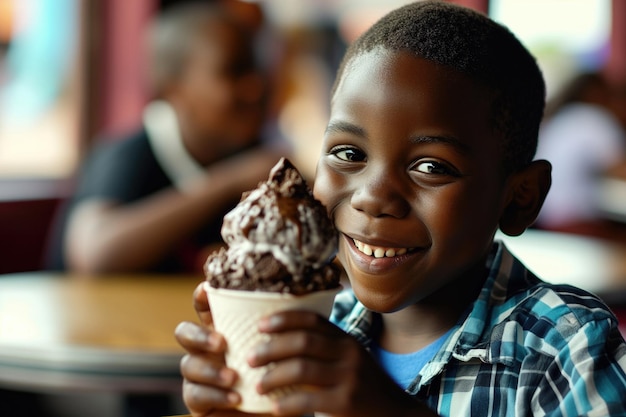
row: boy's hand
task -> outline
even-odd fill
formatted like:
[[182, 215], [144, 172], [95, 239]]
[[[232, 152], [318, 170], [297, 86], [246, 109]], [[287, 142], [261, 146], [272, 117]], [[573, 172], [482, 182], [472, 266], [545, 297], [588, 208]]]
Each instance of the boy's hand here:
[[[261, 366], [274, 361], [277, 366], [267, 374], [260, 383], [259, 390], [265, 393], [283, 386], [304, 385], [308, 388], [285, 396], [278, 401], [274, 415], [303, 415], [315, 412], [344, 417], [359, 416], [435, 416], [432, 412], [403, 392], [374, 361], [366, 350], [353, 338], [318, 315], [307, 312], [284, 312], [269, 317], [260, 323], [260, 330], [275, 334], [271, 341], [252, 352], [248, 362], [253, 366]], [[177, 340], [188, 353], [181, 361], [181, 372], [184, 378], [183, 399], [193, 417], [239, 417], [250, 415], [232, 409], [241, 399], [232, 389], [237, 377], [235, 371], [226, 367], [224, 353], [227, 345], [222, 335], [211, 330], [212, 324], [210, 310], [204, 286], [200, 284], [194, 292], [194, 305], [203, 326], [187, 322], [179, 324], [175, 333]]]
[[252, 351], [248, 361], [251, 366], [261, 366], [273, 362], [276, 366], [265, 375], [258, 388], [261, 393], [267, 393], [278, 388], [293, 385], [302, 385], [307, 388], [286, 395], [278, 400], [274, 415], [301, 415], [319, 412], [335, 416], [348, 417], [422, 415], [426, 416], [435, 415], [404, 392], [375, 362], [369, 353], [353, 338], [318, 315], [307, 312], [282, 312], [260, 321], [259, 330], [273, 334], [272, 340]]
[[188, 352], [181, 361], [181, 372], [184, 378], [183, 387], [183, 399], [192, 416], [197, 417], [214, 416], [212, 417], [243, 416], [248, 415], [231, 409], [240, 401], [239, 395], [231, 389], [236, 380], [237, 376], [235, 371], [226, 367], [224, 355], [226, 343], [222, 335], [211, 330], [212, 321], [206, 293], [201, 282], [194, 292], [194, 306], [203, 326], [188, 322], [181, 323], [175, 330], [176, 339], [184, 349]]

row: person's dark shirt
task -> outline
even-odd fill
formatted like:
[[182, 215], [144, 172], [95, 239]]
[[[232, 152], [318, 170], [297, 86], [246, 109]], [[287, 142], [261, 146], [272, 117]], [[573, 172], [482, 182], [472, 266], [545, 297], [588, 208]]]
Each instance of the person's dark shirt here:
[[[50, 270], [66, 270], [65, 253], [63, 244], [70, 212], [80, 203], [89, 199], [101, 199], [114, 201], [120, 204], [128, 204], [138, 201], [173, 185], [157, 161], [150, 145], [146, 131], [143, 129], [126, 139], [107, 141], [97, 146], [88, 157], [79, 172], [76, 190], [72, 198], [64, 204], [52, 231], [46, 259], [46, 268]], [[156, 265], [146, 271], [159, 273], [180, 272], [189, 272], [194, 263], [193, 254], [203, 246], [221, 241], [219, 233], [221, 225], [221, 215], [216, 221], [208, 223], [188, 241], [183, 243]]]

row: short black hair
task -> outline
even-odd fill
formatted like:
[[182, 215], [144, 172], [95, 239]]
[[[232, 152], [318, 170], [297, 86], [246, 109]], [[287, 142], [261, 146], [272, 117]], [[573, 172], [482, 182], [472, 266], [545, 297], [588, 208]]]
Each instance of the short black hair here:
[[492, 127], [502, 136], [503, 168], [505, 173], [514, 172], [528, 165], [535, 156], [539, 126], [541, 122], [545, 105], [545, 82], [535, 59], [515, 36], [506, 28], [477, 11], [453, 4], [440, 1], [419, 1], [399, 8], [385, 15], [349, 46], [338, 71], [332, 93], [333, 95], [347, 67], [353, 58], [381, 47], [393, 51], [406, 51], [420, 57], [460, 72], [486, 87], [493, 94], [492, 111]]
[[200, 39], [204, 40], [203, 33], [207, 28], [216, 27], [225, 27], [230, 29], [237, 35], [240, 49], [232, 65], [231, 72], [239, 74], [259, 70], [259, 64], [256, 55], [253, 31], [248, 28], [228, 9], [218, 3], [189, 0], [166, 8], [153, 19], [147, 30], [147, 45], [149, 61], [147, 70], [150, 82], [150, 87], [158, 96], [169, 82], [178, 78], [182, 72], [189, 56], [194, 46], [194, 40]]

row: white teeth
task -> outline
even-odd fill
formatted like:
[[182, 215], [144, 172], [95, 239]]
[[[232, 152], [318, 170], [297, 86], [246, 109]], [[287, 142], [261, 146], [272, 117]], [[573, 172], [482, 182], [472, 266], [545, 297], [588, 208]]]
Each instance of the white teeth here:
[[369, 256], [374, 256], [375, 258], [390, 257], [398, 256], [406, 254], [409, 250], [406, 248], [393, 248], [373, 247], [367, 244], [357, 240], [353, 239], [354, 243], [358, 250], [365, 254]]

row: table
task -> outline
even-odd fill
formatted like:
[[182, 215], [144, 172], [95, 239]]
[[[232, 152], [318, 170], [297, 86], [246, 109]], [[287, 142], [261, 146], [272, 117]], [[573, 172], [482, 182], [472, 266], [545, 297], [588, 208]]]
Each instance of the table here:
[[[0, 275], [0, 386], [33, 390], [102, 390], [143, 393], [178, 392], [180, 388], [179, 362], [183, 353], [172, 333], [180, 321], [197, 319], [192, 304], [193, 289], [204, 278], [192, 276], [156, 276], [130, 275], [87, 277], [39, 272]], [[528, 229], [521, 237], [498, 236], [531, 270], [549, 282], [572, 284], [596, 293], [610, 304], [626, 304], [626, 247], [586, 237]]]
[[570, 284], [594, 293], [604, 299], [609, 305], [620, 306], [626, 306], [626, 246], [600, 239], [571, 234], [529, 229], [520, 236], [516, 237], [509, 237], [499, 232], [496, 237], [503, 240], [512, 253], [516, 255], [528, 268], [545, 281], [557, 284]]
[[174, 339], [174, 328], [183, 320], [197, 321], [192, 302], [193, 289], [204, 278], [196, 276], [115, 275], [96, 277], [78, 276], [45, 272], [14, 274], [0, 275], [0, 387], [42, 392], [61, 390], [92, 390], [131, 393], [174, 393], [181, 390], [179, 363], [184, 352]]

